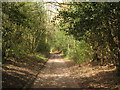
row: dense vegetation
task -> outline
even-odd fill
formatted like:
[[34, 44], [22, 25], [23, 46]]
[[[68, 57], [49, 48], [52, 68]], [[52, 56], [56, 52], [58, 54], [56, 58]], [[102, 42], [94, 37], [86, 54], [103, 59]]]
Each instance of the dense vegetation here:
[[[54, 79], [59, 77], [54, 77], [53, 73], [58, 70], [58, 75], [61, 74], [60, 70], [67, 70], [68, 66], [73, 68], [72, 65], [76, 67], [72, 72], [77, 74], [74, 75], [77, 77], [81, 74], [79, 81], [81, 86], [91, 86], [89, 85], [92, 81], [94, 82], [97, 76], [98, 81], [94, 83], [102, 82], [101, 85], [114, 83], [113, 86], [116, 86], [117, 82], [119, 85], [119, 76], [116, 76], [115, 70], [118, 70], [120, 72], [120, 33], [119, 29], [120, 27], [119, 23], [120, 19], [120, 2], [93, 2], [71, 2], [67, 3], [49, 2], [38, 2], [34, 3], [30, 2], [2, 2], [2, 38], [0, 41], [2, 40], [2, 50], [0, 49], [2, 51], [3, 63], [2, 67], [3, 67], [2, 73], [3, 75], [3, 87], [17, 87], [23, 88], [27, 87], [27, 82], [30, 87], [45, 64], [50, 56], [51, 58], [50, 68], [46, 70], [45, 74], [52, 74]], [[49, 9], [49, 5], [55, 5], [55, 8], [58, 8], [58, 11], [50, 10]], [[68, 60], [64, 61], [61, 56], [65, 56]], [[71, 66], [69, 64], [67, 67], [67, 63], [70, 64], [70, 60], [74, 60], [75, 62], [71, 61]], [[102, 78], [98, 76], [103, 74]], [[63, 63], [58, 62], [59, 59]], [[99, 65], [95, 67], [95, 66], [91, 64]], [[94, 76], [89, 77], [90, 74]], [[45, 78], [46, 81], [50, 81], [49, 80]], [[60, 81], [63, 83], [62, 78]], [[81, 75], [84, 78], [82, 80]], [[89, 79], [93, 77], [93, 80]], [[86, 78], [83, 76], [88, 76]], [[52, 70], [52, 72], [48, 70]], [[119, 75], [120, 73], [116, 73]], [[83, 81], [84, 83], [80, 83]], [[87, 62], [88, 63], [82, 63]], [[48, 3], [48, 8], [47, 6]], [[108, 67], [113, 67], [111, 68]]]
[[33, 3], [21, 2], [17, 3], [13, 2], [3, 2], [2, 5], [2, 29], [3, 35], [2, 33], [3, 39], [2, 37], [3, 43], [2, 47], [3, 46], [2, 50], [3, 56], [3, 62], [5, 57], [13, 57], [18, 58], [22, 56], [22, 55], [34, 53], [38, 52], [43, 54], [46, 56], [50, 55], [49, 54], [49, 50], [50, 50], [49, 46], [47, 42], [48, 37], [50, 36], [49, 34], [46, 26], [47, 26], [48, 17], [46, 13], [46, 11], [42, 3], [43, 2], [37, 3]]
[[[68, 38], [64, 41], [62, 41], [62, 46], [67, 43], [68, 43], [68, 47], [64, 46], [64, 48], [60, 46], [62, 50], [63, 50], [67, 49], [68, 55], [78, 62], [81, 62], [81, 60], [85, 61], [86, 60], [91, 60], [91, 59], [102, 62], [101, 63], [101, 64], [108, 63], [112, 63], [115, 65], [120, 65], [119, 55], [120, 51], [120, 33], [119, 29], [120, 11], [120, 3], [107, 3], [103, 2], [95, 3], [89, 3], [73, 2], [75, 3], [58, 4], [62, 7], [59, 11], [59, 14], [56, 19], [57, 21], [59, 17], [59, 29], [66, 32]], [[68, 37], [72, 37], [73, 36], [77, 40], [74, 40]], [[71, 35], [73, 35], [72, 36], [68, 36]]]
[[117, 66], [119, 66], [120, 64], [119, 56], [120, 48], [120, 41], [119, 22], [120, 8], [119, 3], [107, 3], [103, 2], [95, 3], [83, 3], [79, 2], [59, 4], [61, 7], [59, 11], [59, 15], [57, 15], [51, 23], [49, 16], [46, 11], [42, 2], [38, 3], [29, 3], [25, 2], [15, 3], [9, 3], [5, 2], [3, 3], [2, 12], [2, 16], [3, 20], [2, 24], [3, 38], [3, 48], [2, 52], [3, 54], [3, 58], [11, 56], [17, 58], [21, 56], [21, 55], [34, 53], [38, 52], [43, 54], [48, 57], [50, 51], [56, 51], [54, 50], [62, 51], [64, 55], [74, 60], [79, 63], [88, 60], [94, 60], [99, 61], [102, 63], [100, 64], [108, 63], [112, 63]]

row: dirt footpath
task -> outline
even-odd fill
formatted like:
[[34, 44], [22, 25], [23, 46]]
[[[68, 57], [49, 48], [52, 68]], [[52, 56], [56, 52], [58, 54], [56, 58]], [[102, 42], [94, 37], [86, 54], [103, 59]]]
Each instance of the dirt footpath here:
[[97, 62], [85, 62], [79, 65], [74, 63], [72, 60], [66, 60], [62, 58], [63, 57], [58, 54], [52, 54], [51, 58], [49, 59], [44, 68], [39, 74], [32, 87], [33, 88], [85, 88], [83, 89], [88, 90], [90, 88], [94, 90], [96, 90], [98, 88], [106, 90], [115, 89], [116, 89], [120, 90], [120, 77], [116, 75], [116, 71], [114, 67], [115, 66], [111, 66], [107, 65], [103, 66], [97, 65]]
[[75, 81], [73, 77], [71, 77], [70, 73], [71, 75], [71, 73], [69, 69], [69, 67], [73, 65], [73, 62], [69, 60], [64, 60], [60, 55], [56, 54], [52, 54], [51, 58], [50, 58], [46, 64], [46, 66], [40, 73], [34, 83], [32, 87], [33, 88], [79, 88], [79, 86]]

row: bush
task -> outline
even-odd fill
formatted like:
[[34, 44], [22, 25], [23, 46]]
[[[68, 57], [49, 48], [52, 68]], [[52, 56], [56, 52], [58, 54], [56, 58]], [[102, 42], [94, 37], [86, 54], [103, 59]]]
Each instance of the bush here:
[[67, 57], [70, 59], [71, 59], [78, 63], [81, 63], [92, 59], [93, 52], [92, 54], [92, 49], [90, 49], [89, 45], [83, 40], [79, 42], [76, 42], [76, 44], [75, 48], [69, 50]]

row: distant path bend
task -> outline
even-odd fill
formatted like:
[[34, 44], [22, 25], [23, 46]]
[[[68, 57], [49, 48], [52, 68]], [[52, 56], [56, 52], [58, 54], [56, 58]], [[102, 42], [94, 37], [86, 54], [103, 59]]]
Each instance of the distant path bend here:
[[70, 73], [71, 73], [69, 69], [69, 65], [71, 61], [69, 60], [65, 60], [58, 54], [52, 54], [51, 57], [46, 64], [46, 66], [40, 73], [34, 83], [32, 87], [33, 88], [79, 88], [78, 84], [75, 82], [74, 78], [70, 77]]

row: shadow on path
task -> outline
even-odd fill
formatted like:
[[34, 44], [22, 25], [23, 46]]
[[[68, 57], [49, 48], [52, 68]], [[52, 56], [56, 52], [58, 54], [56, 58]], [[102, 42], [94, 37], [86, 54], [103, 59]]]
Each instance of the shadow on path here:
[[[72, 77], [70, 77], [71, 71], [70, 73], [69, 67], [70, 67], [75, 64], [72, 64], [72, 61], [68, 60], [64, 60], [62, 56], [58, 54], [52, 54], [50, 59], [48, 61], [45, 68], [41, 71], [33, 85], [32, 88], [76, 88], [80, 87], [78, 85]], [[68, 65], [69, 64], [71, 65]]]
[[116, 73], [116, 69], [114, 68], [109, 68], [109, 66], [101, 66], [97, 65], [99, 66], [94, 66], [90, 65], [90, 63], [85, 64], [87, 65], [83, 64], [82, 64], [80, 68], [78, 65], [77, 65], [71, 68], [72, 74], [72, 75], [78, 83], [81, 89], [82, 88], [91, 88], [93, 89], [102, 88], [100, 89], [104, 88], [104, 89], [108, 88], [108, 90], [117, 88], [119, 87], [120, 89], [120, 78]]

